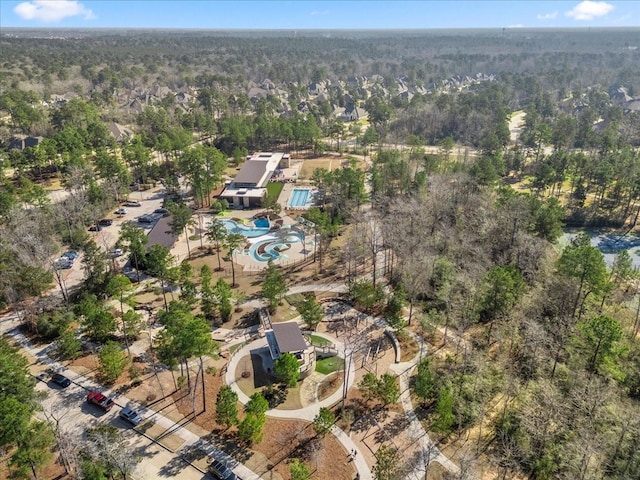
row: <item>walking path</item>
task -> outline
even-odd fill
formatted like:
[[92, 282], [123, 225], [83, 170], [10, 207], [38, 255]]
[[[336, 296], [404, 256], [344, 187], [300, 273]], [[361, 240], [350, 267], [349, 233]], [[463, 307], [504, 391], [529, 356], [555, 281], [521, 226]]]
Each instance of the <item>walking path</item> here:
[[[439, 463], [448, 471], [455, 474], [459, 473], [459, 467], [438, 449], [434, 442], [430, 438], [415, 413], [411, 400], [410, 379], [411, 373], [419, 361], [420, 352], [413, 359], [407, 362], [397, 363], [389, 367], [392, 372], [399, 377], [401, 394], [400, 400], [409, 421], [408, 434], [420, 443], [424, 463], [435, 461]], [[236, 381], [236, 374], [240, 360], [253, 350], [267, 348], [267, 342], [265, 338], [261, 338], [246, 345], [235, 352], [229, 362], [225, 376], [225, 381], [238, 394], [238, 398], [241, 403], [246, 404], [250, 398], [240, 389]], [[266, 414], [275, 418], [297, 418], [312, 421], [322, 407], [331, 407], [340, 401], [342, 397], [342, 391], [338, 390], [328, 398], [296, 410], [283, 410], [271, 409]], [[358, 472], [358, 478], [362, 480], [371, 480], [373, 477], [370, 469], [359, 449], [347, 434], [340, 427], [334, 426], [331, 431], [348, 452], [356, 452], [355, 458], [352, 457]], [[286, 295], [315, 291], [343, 293], [347, 292], [347, 286], [342, 283], [323, 285], [301, 285], [290, 288]], [[363, 315], [363, 320], [380, 328], [388, 329], [388, 325], [382, 318]], [[420, 480], [424, 475], [424, 465], [417, 465], [406, 478]], [[355, 365], [352, 361], [348, 375], [348, 384], [352, 385], [355, 378]], [[329, 337], [339, 352], [344, 351], [344, 345], [333, 336]], [[396, 341], [396, 358], [400, 359], [400, 348]], [[259, 301], [254, 299], [251, 304]]]
[[[400, 400], [409, 421], [408, 434], [420, 442], [423, 458], [440, 463], [445, 469], [452, 473], [459, 473], [459, 467], [440, 451], [429, 437], [416, 415], [411, 401], [409, 384], [411, 372], [419, 361], [419, 354], [409, 362], [397, 363], [388, 368], [399, 377], [401, 392]], [[123, 395], [115, 395], [114, 399], [119, 406], [131, 406], [138, 409], [144, 419], [151, 418], [158, 425], [183, 439], [185, 444], [177, 452], [195, 447], [204, 451], [211, 457], [226, 461], [233, 469], [235, 473], [245, 480], [260, 480], [260, 476], [192, 432], [162, 415], [144, 407], [139, 406]], [[67, 370], [48, 356], [49, 346], [37, 348], [16, 328], [19, 323], [16, 316], [6, 315], [0, 318], [0, 332], [10, 335], [27, 351], [42, 363], [49, 365], [64, 374]], [[276, 418], [297, 418], [312, 422], [321, 407], [330, 407], [338, 403], [342, 398], [343, 390], [339, 389], [327, 398], [296, 410], [268, 410], [267, 415]], [[241, 359], [253, 350], [267, 347], [266, 338], [261, 338], [242, 347], [234, 353], [229, 362], [225, 376], [226, 383], [235, 390], [241, 403], [246, 404], [250, 398], [237, 386], [235, 374]], [[331, 432], [343, 446], [347, 452], [355, 452], [355, 456], [351, 456], [360, 480], [373, 480], [372, 472], [358, 447], [346, 433], [335, 425]], [[312, 291], [343, 293], [347, 292], [347, 286], [341, 283], [322, 285], [300, 285], [289, 289], [287, 294], [302, 293]], [[74, 382], [87, 390], [102, 389], [102, 387], [88, 378], [73, 372]], [[381, 328], [388, 328], [384, 319], [367, 316], [365, 320]], [[419, 465], [406, 477], [412, 479], [421, 479], [425, 468]], [[349, 386], [355, 381], [355, 364], [351, 363], [347, 378]], [[330, 337], [339, 353], [345, 350], [344, 344]], [[244, 305], [261, 306], [261, 300], [252, 300]], [[234, 343], [240, 343], [244, 339], [237, 339]]]
[[[321, 401], [296, 410], [284, 410], [272, 409], [267, 411], [267, 415], [274, 418], [293, 418], [306, 420], [311, 423], [322, 407], [330, 408], [342, 399], [342, 389], [338, 389], [329, 397]], [[253, 350], [267, 348], [266, 338], [262, 338], [252, 342], [235, 352], [228, 365], [225, 377], [226, 383], [236, 392], [241, 403], [246, 404], [249, 400], [249, 396], [244, 393], [237, 384], [235, 375], [241, 359], [247, 355]], [[342, 429], [334, 425], [330, 431], [348, 452], [356, 451], [355, 459], [352, 457], [357, 470], [360, 480], [373, 480], [372, 474], [358, 447]], [[355, 377], [355, 365], [352, 361], [348, 374], [348, 384], [353, 384]], [[344, 345], [331, 337], [332, 341], [339, 352], [344, 350]]]
[[[407, 432], [411, 437], [419, 441], [422, 451], [423, 458], [429, 459], [425, 463], [435, 461], [439, 463], [448, 471], [455, 474], [459, 473], [459, 467], [455, 464], [445, 455], [441, 452], [430, 438], [417, 417], [412, 404], [410, 390], [410, 376], [412, 371], [416, 365], [418, 360], [415, 357], [412, 361], [395, 364], [388, 367], [399, 377], [401, 395], [400, 398], [403, 408], [410, 423]], [[412, 479], [421, 480], [424, 476], [424, 465], [417, 464], [411, 473], [407, 475], [407, 479]]]

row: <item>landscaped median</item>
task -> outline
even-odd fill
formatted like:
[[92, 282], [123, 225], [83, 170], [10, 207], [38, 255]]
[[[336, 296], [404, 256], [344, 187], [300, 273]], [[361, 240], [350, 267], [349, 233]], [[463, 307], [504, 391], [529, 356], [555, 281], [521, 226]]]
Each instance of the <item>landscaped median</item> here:
[[183, 446], [185, 442], [185, 439], [175, 433], [171, 433], [170, 429], [168, 429], [154, 422], [152, 418], [137, 426], [136, 430], [165, 447], [171, 452], [175, 452]]

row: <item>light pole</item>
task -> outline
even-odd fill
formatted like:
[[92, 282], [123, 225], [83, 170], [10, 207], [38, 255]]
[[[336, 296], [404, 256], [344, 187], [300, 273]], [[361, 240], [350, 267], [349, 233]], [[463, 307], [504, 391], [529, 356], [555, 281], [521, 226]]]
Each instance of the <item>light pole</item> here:
[[316, 260], [317, 242], [318, 241], [317, 226], [318, 225], [313, 224], [314, 234], [314, 248], [313, 261], [315, 264]]

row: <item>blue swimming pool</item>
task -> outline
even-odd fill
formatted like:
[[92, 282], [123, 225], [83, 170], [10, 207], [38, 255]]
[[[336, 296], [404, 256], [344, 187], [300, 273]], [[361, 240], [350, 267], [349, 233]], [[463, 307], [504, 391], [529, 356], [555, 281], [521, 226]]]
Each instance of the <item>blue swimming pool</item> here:
[[291, 246], [291, 244], [302, 242], [302, 234], [291, 232], [284, 237], [261, 240], [251, 245], [248, 253], [257, 261], [262, 262], [266, 262], [280, 258], [287, 258], [286, 252]]
[[263, 228], [269, 228], [270, 224], [269, 219], [265, 217], [261, 217], [254, 220], [254, 224], [256, 227]]
[[294, 188], [288, 202], [288, 206], [293, 208], [298, 207], [303, 207], [308, 205], [311, 192], [311, 189], [304, 189]]
[[[248, 238], [253, 238], [261, 236], [267, 234], [269, 231], [268, 221], [267, 219], [267, 226], [258, 226], [259, 220], [266, 220], [264, 219], [258, 219], [253, 223], [249, 225], [245, 225], [237, 223], [233, 220], [227, 219], [223, 219], [222, 222], [225, 227], [229, 233], [239, 233], [243, 235]], [[264, 225], [264, 222], [260, 222], [261, 225]]]

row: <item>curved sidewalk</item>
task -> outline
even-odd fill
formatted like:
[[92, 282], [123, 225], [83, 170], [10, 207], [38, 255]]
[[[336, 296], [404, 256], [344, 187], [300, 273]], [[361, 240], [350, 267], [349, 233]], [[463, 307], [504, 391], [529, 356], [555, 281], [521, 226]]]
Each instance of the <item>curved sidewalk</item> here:
[[[329, 397], [313, 404], [296, 410], [285, 410], [271, 409], [267, 411], [267, 415], [274, 418], [288, 419], [289, 418], [302, 419], [312, 422], [321, 407], [330, 407], [342, 400], [342, 389], [339, 389]], [[261, 338], [246, 345], [234, 353], [228, 364], [225, 379], [226, 383], [237, 393], [239, 401], [245, 405], [250, 399], [239, 387], [236, 382], [235, 373], [242, 358], [250, 354], [251, 350], [267, 347], [266, 338]], [[370, 469], [358, 447], [344, 431], [335, 425], [330, 431], [348, 452], [356, 451], [356, 455], [354, 461], [360, 480], [373, 480]], [[355, 365], [352, 361], [348, 375], [348, 382], [351, 386], [355, 379]], [[344, 351], [344, 345], [331, 337], [338, 351]]]
[[[409, 421], [408, 434], [420, 443], [423, 457], [439, 463], [449, 472], [456, 474], [461, 470], [457, 465], [439, 450], [426, 431], [417, 417], [411, 400], [410, 375], [420, 359], [420, 352], [413, 359], [407, 362], [393, 364], [389, 368], [399, 379], [401, 393], [400, 401]], [[337, 403], [343, 394], [338, 390], [328, 399], [313, 405], [297, 410], [284, 411], [280, 410], [271, 410], [266, 413], [273, 417], [281, 418], [302, 418], [312, 421], [321, 406], [329, 406]], [[247, 349], [246, 354], [250, 349], [266, 345], [266, 339], [261, 339], [263, 343], [258, 340], [246, 346], [235, 354], [230, 361], [226, 374], [226, 382], [238, 393], [238, 397], [244, 405], [248, 401], [248, 397], [239, 388], [235, 382], [235, 373], [240, 357], [246, 353], [241, 350]], [[289, 288], [286, 294], [301, 293], [314, 291], [344, 293], [349, 289], [344, 283], [301, 285]], [[360, 452], [353, 442], [345, 432], [335, 426], [332, 431], [349, 453], [353, 450]], [[355, 460], [356, 465], [360, 479], [372, 479], [371, 471], [361, 455], [357, 454]], [[380, 328], [389, 329], [388, 324], [383, 318], [366, 315], [364, 319]], [[412, 479], [421, 479], [423, 475], [423, 470], [417, 467], [406, 477]], [[353, 384], [355, 370], [353, 364], [349, 376], [349, 384]], [[396, 340], [396, 358], [400, 359], [400, 350]], [[295, 417], [291, 413], [296, 412]]]
[[[431, 439], [419, 420], [414, 410], [411, 399], [410, 380], [410, 376], [417, 363], [416, 358], [410, 361], [391, 365], [389, 368], [398, 376], [399, 380], [401, 393], [400, 398], [401, 403], [409, 421], [409, 426], [406, 431], [411, 437], [419, 441], [422, 451], [422, 455], [428, 458], [430, 462], [435, 461], [439, 463], [448, 471], [455, 474], [459, 473], [459, 467], [444, 454], [442, 453]], [[424, 476], [424, 468], [421, 466], [417, 466], [414, 470], [406, 476], [409, 479], [421, 480]]]

